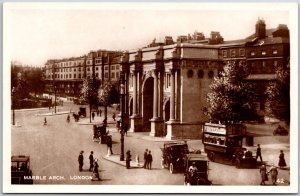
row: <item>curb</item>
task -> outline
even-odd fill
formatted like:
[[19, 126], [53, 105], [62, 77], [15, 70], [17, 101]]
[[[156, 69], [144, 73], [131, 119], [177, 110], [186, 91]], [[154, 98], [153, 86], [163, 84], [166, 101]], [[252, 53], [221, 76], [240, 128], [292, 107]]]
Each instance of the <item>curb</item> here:
[[62, 111], [64, 112], [51, 113], [39, 114], [35, 114], [38, 116], [50, 116], [61, 115], [73, 113], [74, 112], [66, 111]]
[[[110, 159], [112, 158], [109, 158], [113, 156], [117, 156], [117, 154], [113, 154], [115, 155], [112, 155], [109, 157], [105, 156], [102, 156], [102, 158], [108, 161], [112, 162], [121, 166], [126, 167], [126, 162], [124, 161], [117, 161]], [[135, 161], [131, 161], [130, 168], [143, 168], [143, 165], [137, 166], [137, 163]]]

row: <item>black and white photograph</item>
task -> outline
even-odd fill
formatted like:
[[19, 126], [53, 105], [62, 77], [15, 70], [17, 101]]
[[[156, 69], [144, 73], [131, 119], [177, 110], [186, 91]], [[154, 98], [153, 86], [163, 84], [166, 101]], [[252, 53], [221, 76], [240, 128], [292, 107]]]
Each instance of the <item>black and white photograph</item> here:
[[149, 2], [137, 3], [114, 2], [66, 3], [52, 2], [3, 3], [3, 120], [3, 193], [298, 193], [298, 3], [264, 3], [183, 3], [175, 2], [153, 3]]

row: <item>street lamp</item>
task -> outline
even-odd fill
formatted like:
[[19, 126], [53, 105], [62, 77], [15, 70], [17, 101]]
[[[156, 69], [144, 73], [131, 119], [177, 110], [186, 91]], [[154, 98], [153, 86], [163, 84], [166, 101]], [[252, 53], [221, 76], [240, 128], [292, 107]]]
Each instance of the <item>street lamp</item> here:
[[126, 82], [124, 77], [124, 73], [121, 71], [119, 83], [120, 91], [120, 96], [121, 114], [121, 121], [120, 126], [121, 124], [121, 132], [120, 130], [121, 137], [120, 142], [121, 140], [121, 146], [120, 161], [124, 161], [124, 135], [126, 126], [125, 125], [124, 119], [125, 101], [125, 94], [126, 96], [125, 89], [125, 82]]
[[15, 125], [15, 96], [16, 90], [14, 86], [12, 89], [12, 104], [13, 114], [13, 118], [12, 125]]
[[55, 113], [56, 115], [56, 92], [57, 88], [55, 84], [54, 85], [54, 99], [55, 97], [54, 103]]

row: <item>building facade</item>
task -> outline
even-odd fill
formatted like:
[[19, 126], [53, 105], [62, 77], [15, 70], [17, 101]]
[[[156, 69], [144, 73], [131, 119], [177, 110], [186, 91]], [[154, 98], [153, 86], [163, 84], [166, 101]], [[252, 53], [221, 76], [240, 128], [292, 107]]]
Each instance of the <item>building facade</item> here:
[[95, 77], [101, 81], [105, 81], [109, 80], [113, 83], [117, 83], [119, 79], [120, 73], [119, 65], [120, 57], [123, 53], [116, 51], [97, 50], [99, 51], [93, 51], [84, 56], [72, 58], [64, 59], [52, 59], [47, 61], [44, 68], [44, 73], [46, 84], [46, 93], [54, 93], [55, 90], [58, 95], [63, 96], [77, 97], [80, 93], [80, 89], [84, 79], [89, 78]]
[[[275, 79], [275, 70], [279, 67], [286, 68], [290, 55], [289, 32], [287, 25], [281, 25], [273, 29], [267, 29], [264, 21], [259, 19], [254, 29], [254, 34], [244, 39], [225, 41], [219, 32], [212, 32], [208, 39], [202, 33], [196, 32], [192, 35], [180, 36], [174, 42], [172, 36], [166, 36], [164, 40], [154, 40], [145, 48], [122, 53], [118, 52], [97, 51], [82, 57], [57, 61], [49, 60], [46, 65], [46, 77], [48, 81], [61, 81], [59, 88], [63, 89], [68, 93], [78, 93], [80, 83], [86, 77], [91, 77], [93, 73], [102, 80], [119, 81], [120, 74], [124, 75], [126, 83], [125, 110], [126, 121], [131, 132], [148, 132], [151, 136], [166, 137], [171, 139], [200, 138], [203, 123], [208, 121], [206, 113], [209, 105], [206, 100], [207, 93], [211, 91], [209, 87], [214, 77], [218, 77], [226, 63], [243, 63], [247, 65], [250, 74], [246, 80], [259, 88], [260, 99], [256, 100], [259, 104], [259, 111], [263, 113], [265, 109], [265, 94], [267, 83]], [[91, 71], [94, 67], [95, 71]]]

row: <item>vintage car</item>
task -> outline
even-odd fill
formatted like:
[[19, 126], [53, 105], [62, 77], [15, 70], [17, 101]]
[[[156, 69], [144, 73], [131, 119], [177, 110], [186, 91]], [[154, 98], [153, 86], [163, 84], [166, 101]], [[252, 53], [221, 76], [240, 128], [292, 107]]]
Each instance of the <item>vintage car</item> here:
[[109, 131], [106, 131], [106, 127], [108, 126], [105, 126], [102, 124], [98, 125], [93, 125], [93, 140], [94, 142], [98, 142], [102, 144], [106, 144], [108, 139], [109, 139], [109, 134], [108, 136]]
[[84, 107], [80, 107], [79, 110], [78, 114], [80, 118], [81, 116], [86, 117], [86, 108]]
[[209, 162], [206, 156], [199, 154], [187, 154], [184, 159], [184, 169], [185, 167], [184, 174], [184, 185], [211, 185], [212, 183], [209, 179], [208, 181], [209, 167]]
[[166, 142], [168, 143], [164, 143], [164, 147], [162, 149], [161, 147], [162, 153], [162, 157], [161, 164], [162, 168], [168, 168], [171, 174], [177, 171], [183, 171], [184, 167], [184, 159], [185, 155], [189, 153], [188, 146], [186, 143], [187, 142]]
[[32, 176], [32, 172], [30, 169], [30, 158], [29, 156], [19, 155], [17, 156], [12, 156], [11, 159], [11, 184], [33, 184]]
[[273, 132], [274, 137], [275, 136], [278, 135], [283, 136], [287, 136], [289, 133], [289, 131], [283, 127], [279, 125], [278, 126]]

